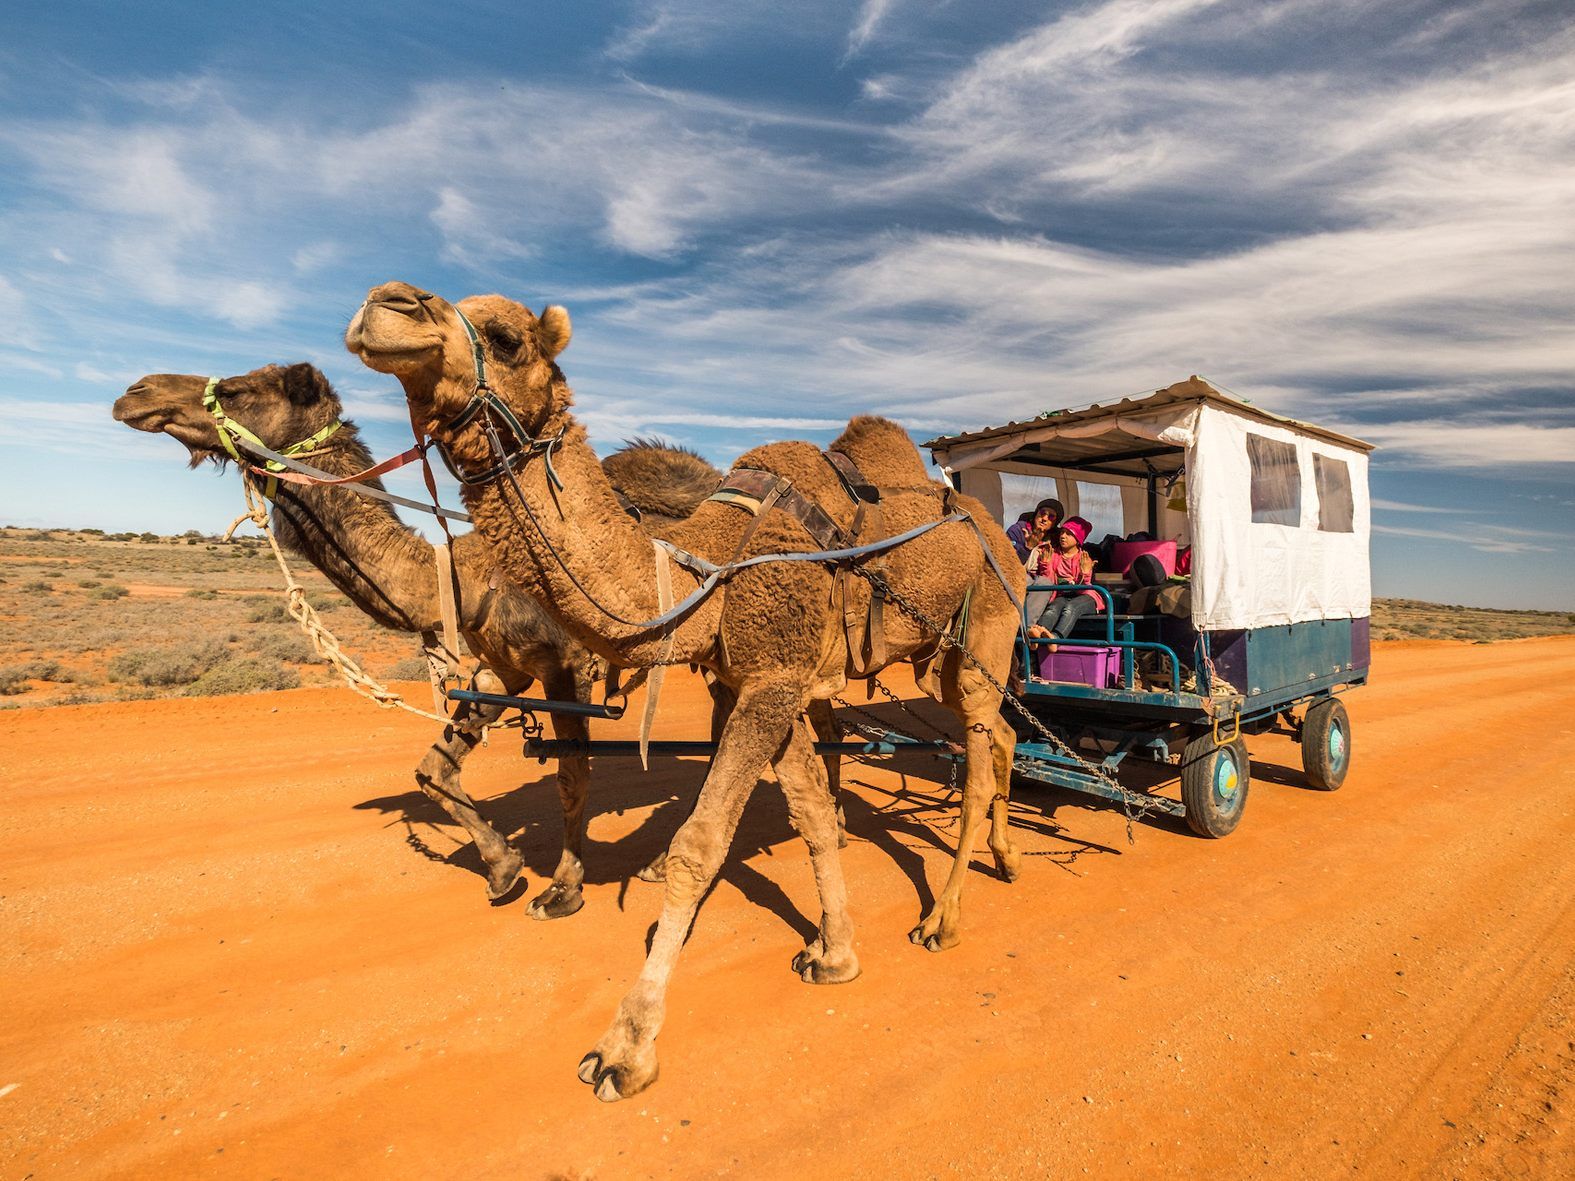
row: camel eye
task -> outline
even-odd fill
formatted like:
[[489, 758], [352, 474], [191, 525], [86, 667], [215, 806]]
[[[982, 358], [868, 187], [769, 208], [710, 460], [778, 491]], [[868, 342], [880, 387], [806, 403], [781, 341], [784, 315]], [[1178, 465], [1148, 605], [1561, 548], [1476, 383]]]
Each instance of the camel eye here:
[[494, 324], [488, 326], [485, 331], [488, 341], [501, 357], [508, 358], [517, 353], [523, 342], [523, 338], [513, 328], [503, 325]]

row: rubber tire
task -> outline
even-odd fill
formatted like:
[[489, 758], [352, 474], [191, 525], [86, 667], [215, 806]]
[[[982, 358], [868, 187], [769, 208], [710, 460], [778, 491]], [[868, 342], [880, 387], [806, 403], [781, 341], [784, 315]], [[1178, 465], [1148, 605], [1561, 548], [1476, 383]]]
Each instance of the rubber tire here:
[[1351, 763], [1352, 747], [1350, 722], [1344, 706], [1337, 698], [1330, 697], [1308, 708], [1304, 719], [1301, 738], [1302, 761], [1308, 784], [1315, 789], [1326, 791], [1338, 790], [1344, 782]]
[[[1244, 741], [1238, 738], [1230, 744], [1216, 746], [1212, 733], [1204, 732], [1190, 740], [1182, 752], [1181, 791], [1187, 825], [1197, 835], [1209, 838], [1223, 838], [1236, 828], [1243, 814], [1250, 785], [1250, 759]], [[1217, 783], [1223, 788], [1227, 777], [1234, 773], [1234, 783], [1226, 790], [1216, 790]]]

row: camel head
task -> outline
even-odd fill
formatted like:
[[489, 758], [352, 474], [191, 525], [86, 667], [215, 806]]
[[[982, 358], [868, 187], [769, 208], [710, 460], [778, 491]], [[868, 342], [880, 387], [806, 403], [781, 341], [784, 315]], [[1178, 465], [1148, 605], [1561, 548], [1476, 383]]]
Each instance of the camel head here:
[[[311, 364], [301, 363], [286, 366], [270, 365], [220, 381], [214, 389], [225, 414], [257, 435], [268, 447], [278, 450], [310, 436], [340, 416], [342, 407], [327, 378]], [[188, 447], [193, 468], [205, 459], [227, 459], [214, 416], [204, 407], [203, 396], [209, 379], [198, 375], [152, 374], [139, 379], [114, 403], [113, 418], [143, 432], [166, 433]]]
[[[455, 305], [403, 282], [392, 282], [372, 289], [346, 329], [346, 347], [370, 368], [395, 375], [404, 387], [415, 420], [442, 441], [444, 425], [465, 409], [477, 387], [474, 350]], [[538, 319], [526, 306], [497, 295], [467, 297], [457, 306], [474, 328], [481, 348], [488, 384], [533, 431], [567, 406], [572, 398], [554, 359], [569, 343], [571, 330], [568, 312], [560, 306], [547, 306]]]

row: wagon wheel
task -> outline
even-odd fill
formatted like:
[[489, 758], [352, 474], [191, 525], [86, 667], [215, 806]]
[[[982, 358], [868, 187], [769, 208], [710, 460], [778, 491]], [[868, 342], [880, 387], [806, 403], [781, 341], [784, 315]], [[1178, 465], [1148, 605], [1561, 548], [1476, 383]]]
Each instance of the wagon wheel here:
[[1244, 742], [1240, 737], [1227, 744], [1217, 744], [1212, 733], [1203, 732], [1189, 741], [1183, 751], [1181, 773], [1182, 797], [1187, 825], [1198, 835], [1213, 838], [1227, 836], [1238, 824], [1244, 810], [1250, 784], [1250, 759]]
[[1346, 709], [1338, 699], [1331, 697], [1315, 704], [1306, 711], [1301, 736], [1303, 766], [1309, 785], [1320, 790], [1336, 791], [1345, 780], [1351, 762], [1352, 746], [1351, 728]]

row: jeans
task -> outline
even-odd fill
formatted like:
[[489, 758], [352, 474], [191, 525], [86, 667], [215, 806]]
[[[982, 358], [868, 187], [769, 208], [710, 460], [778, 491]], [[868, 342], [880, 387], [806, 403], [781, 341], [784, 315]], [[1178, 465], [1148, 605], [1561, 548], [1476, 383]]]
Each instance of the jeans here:
[[1038, 619], [1038, 625], [1045, 628], [1061, 639], [1069, 636], [1078, 620], [1096, 611], [1100, 605], [1096, 600], [1083, 593], [1061, 594], [1049, 602]]

